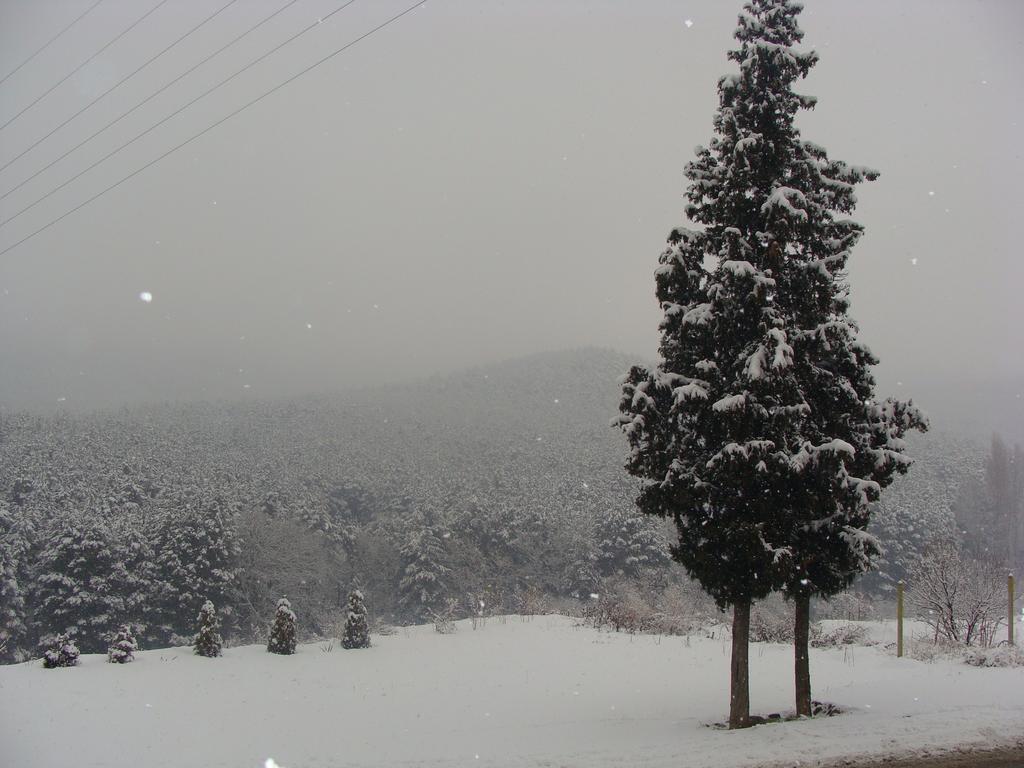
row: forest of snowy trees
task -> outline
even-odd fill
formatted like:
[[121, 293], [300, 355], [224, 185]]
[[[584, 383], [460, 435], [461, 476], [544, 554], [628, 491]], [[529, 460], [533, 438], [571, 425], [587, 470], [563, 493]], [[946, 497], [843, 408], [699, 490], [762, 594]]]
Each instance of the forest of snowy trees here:
[[[142, 648], [192, 640], [203, 604], [214, 603], [228, 642], [264, 640], [278, 599], [285, 595], [296, 609], [300, 637], [338, 633], [351, 587], [363, 589], [372, 620], [399, 623], [427, 620], [454, 600], [455, 614], [512, 612], [539, 598], [571, 605], [631, 584], [657, 590], [684, 577], [667, 559], [668, 536], [657, 520], [638, 516], [633, 503], [635, 488], [621, 470], [621, 439], [605, 425], [617, 402], [617, 377], [628, 359], [613, 352], [587, 351], [530, 358], [418, 384], [319, 400], [218, 406], [168, 406], [83, 416], [0, 415], [0, 641], [5, 662], [27, 657], [58, 632], [70, 631], [83, 652], [104, 652], [120, 624], [133, 624]], [[854, 586], [883, 595], [936, 542], [954, 540], [975, 551], [1005, 547], [1013, 511], [1020, 525], [1020, 456], [1001, 442], [988, 446], [935, 432], [910, 443], [916, 470], [895, 482], [874, 515], [884, 547], [882, 569]]]

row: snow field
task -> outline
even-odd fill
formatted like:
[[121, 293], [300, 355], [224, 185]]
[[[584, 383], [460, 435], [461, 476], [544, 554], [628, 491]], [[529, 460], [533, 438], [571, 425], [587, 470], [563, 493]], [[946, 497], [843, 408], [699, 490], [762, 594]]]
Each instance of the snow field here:
[[[726, 766], [813, 765], [831, 758], [894, 753], [918, 754], [961, 745], [996, 746], [1024, 734], [1024, 669], [977, 669], [955, 661], [917, 662], [869, 646], [810, 651], [815, 697], [852, 709], [841, 717], [763, 726], [736, 733], [704, 727], [727, 717], [729, 646], [728, 639], [635, 636], [597, 631], [560, 616], [491, 618], [479, 631], [462, 621], [454, 635], [438, 635], [431, 626], [412, 627], [386, 637], [374, 636], [372, 649], [322, 652], [323, 643], [300, 645], [296, 656], [269, 655], [263, 646], [230, 647], [219, 660], [196, 657], [186, 648], [140, 651], [131, 665], [109, 665], [103, 655], [83, 655], [79, 668], [45, 671], [38, 662], [0, 668], [0, 755], [4, 764], [24, 768], [158, 768], [178, 766], [261, 768], [269, 757], [285, 768], [337, 768], [341, 766], [642, 766], [646, 768], [722, 768]], [[751, 645], [751, 710], [761, 714], [792, 709], [792, 649], [783, 645]]]

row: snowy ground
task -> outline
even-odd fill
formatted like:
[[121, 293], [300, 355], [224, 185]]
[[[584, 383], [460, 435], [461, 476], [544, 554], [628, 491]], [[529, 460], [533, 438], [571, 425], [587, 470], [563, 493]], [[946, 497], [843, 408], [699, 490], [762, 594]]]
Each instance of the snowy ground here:
[[[834, 718], [770, 725], [733, 733], [704, 726], [727, 715], [728, 644], [725, 640], [622, 635], [578, 627], [571, 618], [548, 617], [493, 619], [476, 631], [462, 621], [455, 635], [439, 635], [430, 627], [417, 627], [375, 639], [372, 650], [322, 652], [321, 644], [303, 645], [293, 657], [274, 656], [255, 646], [228, 649], [222, 659], [195, 658], [188, 648], [145, 651], [125, 667], [107, 664], [104, 656], [85, 656], [77, 669], [44, 670], [38, 662], [0, 668], [0, 763], [21, 768], [151, 768], [177, 766], [260, 768], [270, 756], [286, 768], [337, 768], [341, 766], [637, 766], [663, 768], [825, 764], [838, 757], [926, 753], [960, 745], [997, 746], [1024, 734], [1024, 669], [980, 669], [949, 661], [926, 663], [900, 658], [873, 646], [811, 652], [815, 697], [849, 707], [851, 713]], [[753, 711], [767, 713], [792, 709], [791, 648], [756, 644], [751, 649]]]

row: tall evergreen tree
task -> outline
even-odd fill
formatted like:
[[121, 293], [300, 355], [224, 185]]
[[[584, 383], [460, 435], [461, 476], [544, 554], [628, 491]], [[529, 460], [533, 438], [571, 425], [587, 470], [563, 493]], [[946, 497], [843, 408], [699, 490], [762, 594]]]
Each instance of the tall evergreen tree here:
[[[626, 467], [643, 481], [637, 505], [645, 512], [673, 518], [679, 535], [671, 553], [722, 607], [734, 607], [729, 727], [749, 726], [748, 647], [750, 604], [776, 588], [810, 585], [825, 590], [824, 577], [809, 577], [802, 557], [827, 542], [826, 550], [815, 562], [841, 581], [864, 566], [874, 548], [865, 531], [867, 503], [877, 498], [878, 482], [863, 466], [881, 455], [893, 468], [904, 467], [897, 436], [921, 420], [913, 409], [898, 403], [872, 404], [871, 353], [856, 340], [856, 327], [847, 317], [846, 258], [862, 232], [858, 224], [833, 216], [853, 210], [853, 185], [878, 174], [828, 159], [823, 148], [801, 139], [793, 120], [799, 110], [813, 108], [816, 99], [795, 93], [792, 86], [817, 63], [817, 54], [795, 49], [803, 35], [795, 19], [803, 6], [791, 0], [750, 0], [739, 17], [735, 47], [727, 54], [740, 71], [720, 78], [713, 139], [687, 167], [687, 217], [701, 228], [672, 230], [656, 273], [657, 297], [663, 310], [661, 362], [654, 371], [634, 366], [624, 383], [620, 422], [633, 449]], [[838, 506], [842, 508], [827, 525], [814, 525]]]
[[25, 563], [30, 544], [27, 530], [7, 507], [7, 502], [0, 499], [0, 662], [17, 660], [27, 636], [25, 591]]
[[45, 537], [48, 544], [40, 554], [30, 595], [35, 622], [44, 633], [63, 628], [84, 652], [102, 652], [106, 650], [105, 639], [113, 634], [125, 617], [124, 600], [118, 588], [122, 581], [123, 569], [116, 556], [116, 545], [107, 525], [97, 517], [85, 514], [71, 513], [56, 519]]
[[197, 613], [207, 599], [223, 607], [224, 613], [230, 618], [231, 595], [236, 583], [239, 548], [236, 532], [237, 506], [219, 498], [184, 496], [175, 500], [174, 507], [166, 513], [157, 533], [157, 578], [160, 583], [160, 602], [163, 639], [168, 640], [174, 634], [187, 634]]
[[447, 597], [449, 568], [444, 564], [447, 559], [442, 539], [443, 535], [441, 526], [436, 523], [432, 514], [415, 511], [407, 516], [404, 521], [406, 538], [400, 549], [402, 569], [399, 585], [399, 602], [410, 617], [421, 621], [429, 618], [433, 612], [441, 610]]

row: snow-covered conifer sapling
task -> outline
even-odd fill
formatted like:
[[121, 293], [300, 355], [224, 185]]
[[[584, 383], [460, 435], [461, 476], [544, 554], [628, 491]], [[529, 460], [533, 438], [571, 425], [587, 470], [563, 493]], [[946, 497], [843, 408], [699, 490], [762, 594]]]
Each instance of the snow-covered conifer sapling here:
[[78, 664], [80, 653], [76, 645], [67, 633], [60, 633], [48, 644], [43, 653], [43, 664], [45, 668], [71, 667]]
[[342, 648], [349, 649], [367, 648], [371, 646], [366, 606], [361, 590], [355, 590], [349, 594], [347, 616], [342, 639]]
[[108, 649], [108, 662], [121, 664], [130, 662], [134, 660], [134, 652], [139, 648], [138, 643], [129, 625], [122, 623], [118, 628], [112, 641]]
[[194, 644], [194, 653], [201, 656], [210, 658], [220, 656], [222, 652], [222, 639], [219, 633], [219, 622], [214, 605], [211, 600], [207, 600], [203, 605], [197, 618], [199, 625]]
[[282, 598], [278, 601], [274, 620], [271, 626], [268, 644], [268, 652], [284, 655], [294, 654], [296, 649], [296, 617], [287, 598]]

